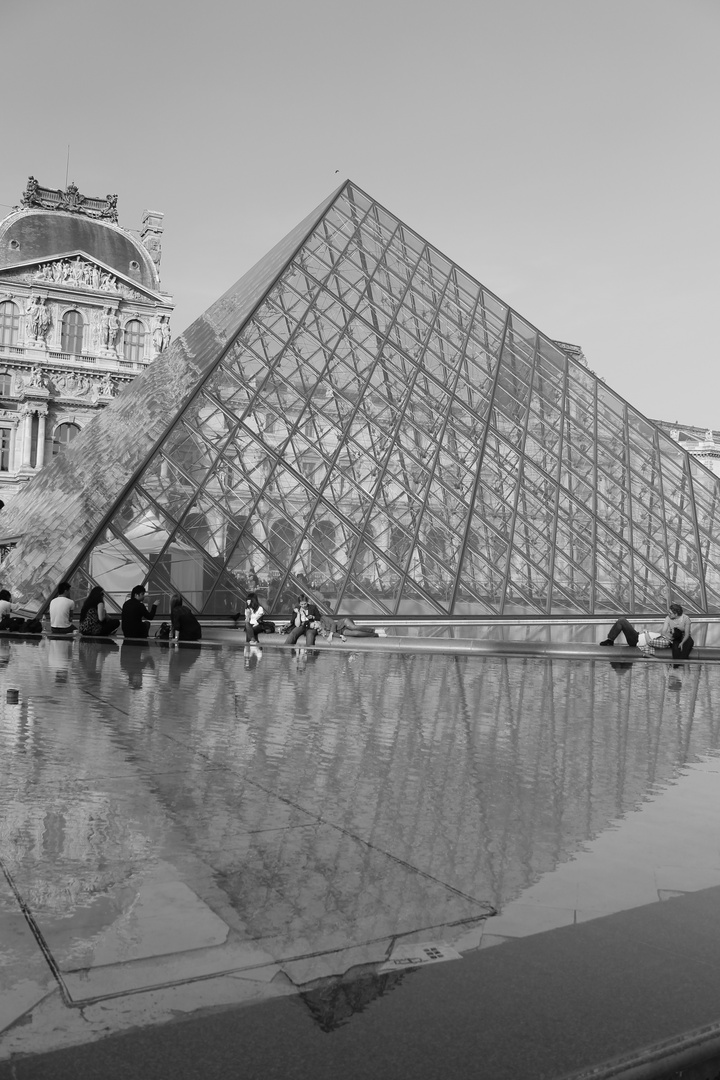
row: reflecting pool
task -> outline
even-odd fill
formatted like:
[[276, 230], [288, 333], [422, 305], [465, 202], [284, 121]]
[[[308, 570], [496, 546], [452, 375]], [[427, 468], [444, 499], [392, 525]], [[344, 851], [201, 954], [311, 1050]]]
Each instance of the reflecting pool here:
[[720, 868], [706, 811], [718, 798], [720, 665], [672, 667], [665, 664], [274, 649], [168, 647], [46, 640], [0, 643], [0, 863], [0, 1053], [7, 1054], [100, 1036], [73, 1024], [72, 1011], [104, 1003], [100, 1033], [213, 1004], [229, 1004], [376, 972], [409, 945], [442, 944], [453, 955], [511, 937], [662, 899], [664, 895], [720, 883]]

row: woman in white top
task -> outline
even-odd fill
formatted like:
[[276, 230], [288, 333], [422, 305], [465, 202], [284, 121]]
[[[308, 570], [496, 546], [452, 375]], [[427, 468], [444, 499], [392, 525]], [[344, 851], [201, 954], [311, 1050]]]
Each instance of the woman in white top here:
[[694, 643], [690, 633], [691, 625], [689, 617], [683, 613], [683, 609], [680, 604], [672, 603], [669, 607], [668, 613], [664, 621], [662, 629], [662, 635], [671, 641], [672, 655], [674, 659], [686, 659], [692, 650]]
[[260, 604], [256, 593], [252, 592], [247, 595], [245, 610], [245, 621], [246, 643], [258, 643], [258, 629], [262, 621], [264, 610]]
[[9, 591], [3, 588], [0, 592], [0, 620], [6, 616], [10, 616], [15, 609], [15, 607], [11, 602], [11, 595]]

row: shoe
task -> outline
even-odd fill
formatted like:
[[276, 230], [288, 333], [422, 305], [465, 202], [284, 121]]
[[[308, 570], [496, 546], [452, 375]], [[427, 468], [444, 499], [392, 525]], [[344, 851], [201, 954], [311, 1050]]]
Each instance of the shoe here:
[[600, 642], [600, 646], [614, 646], [614, 641], [608, 638]]
[[387, 636], [387, 632], [385, 628], [381, 627], [380, 627], [376, 629], [377, 634], [381, 637], [385, 637]]

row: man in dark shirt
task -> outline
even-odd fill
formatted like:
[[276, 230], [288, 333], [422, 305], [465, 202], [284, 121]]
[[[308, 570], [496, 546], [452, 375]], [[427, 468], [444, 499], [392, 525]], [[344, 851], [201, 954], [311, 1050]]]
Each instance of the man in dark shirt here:
[[121, 614], [122, 629], [123, 635], [127, 638], [148, 638], [150, 622], [154, 617], [157, 609], [157, 604], [153, 603], [149, 611], [145, 605], [144, 600], [146, 590], [142, 584], [132, 588], [131, 598], [124, 603]]

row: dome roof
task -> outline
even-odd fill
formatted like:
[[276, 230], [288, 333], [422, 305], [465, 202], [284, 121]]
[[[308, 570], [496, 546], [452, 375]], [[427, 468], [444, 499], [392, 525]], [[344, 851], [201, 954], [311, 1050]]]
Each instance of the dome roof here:
[[64, 211], [33, 209], [23, 209], [12, 213], [0, 225], [0, 269], [19, 263], [53, 258], [70, 252], [81, 251], [120, 274], [153, 291], [159, 289], [159, 279], [153, 262], [144, 245], [117, 225]]

